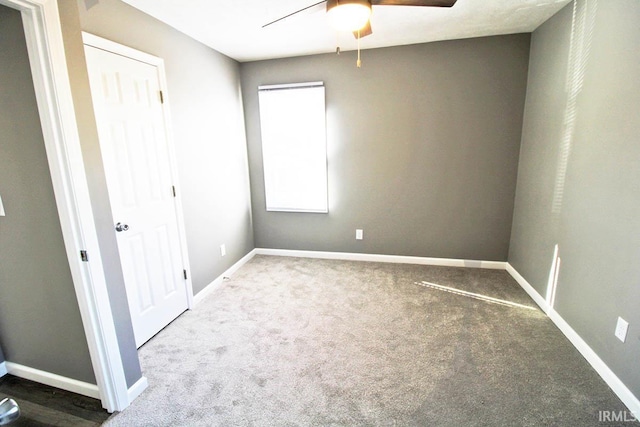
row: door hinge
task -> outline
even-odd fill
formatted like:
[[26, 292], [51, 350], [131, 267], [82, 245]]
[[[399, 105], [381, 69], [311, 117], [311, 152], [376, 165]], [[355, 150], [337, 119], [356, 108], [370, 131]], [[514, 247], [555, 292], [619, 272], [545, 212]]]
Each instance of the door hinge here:
[[161, 90], [160, 89], [159, 94], [161, 104], [164, 104], [164, 100], [163, 91]]
[[187, 271], [185, 270], [183, 270], [183, 275], [185, 280], [187, 280]]
[[88, 252], [86, 250], [82, 250], [80, 251], [81, 261], [86, 262], [90, 261], [89, 260], [88, 256]]
[[172, 192], [174, 199], [176, 196], [176, 190], [175, 186], [172, 186]]

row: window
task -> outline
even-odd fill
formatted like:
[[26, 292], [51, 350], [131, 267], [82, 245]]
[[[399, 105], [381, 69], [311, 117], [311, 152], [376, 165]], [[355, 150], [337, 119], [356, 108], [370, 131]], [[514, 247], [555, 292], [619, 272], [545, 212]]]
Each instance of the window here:
[[266, 204], [267, 211], [309, 212], [328, 213], [325, 101], [325, 90], [322, 82], [286, 85], [259, 86], [259, 98]]

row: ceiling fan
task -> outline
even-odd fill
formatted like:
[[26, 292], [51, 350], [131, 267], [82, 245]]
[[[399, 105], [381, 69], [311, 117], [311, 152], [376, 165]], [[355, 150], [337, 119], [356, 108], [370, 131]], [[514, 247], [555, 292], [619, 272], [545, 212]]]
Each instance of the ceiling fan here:
[[430, 7], [451, 7], [455, 4], [457, 0], [323, 0], [295, 11], [261, 26], [264, 28], [304, 11], [320, 5], [326, 2], [326, 12], [333, 25], [338, 29], [352, 31], [355, 37], [364, 37], [372, 34], [371, 26], [369, 19], [372, 12], [372, 6], [407, 6]]
[[[451, 7], [455, 4], [457, 0], [323, 0], [293, 12], [266, 24], [262, 28], [272, 25], [289, 17], [322, 4], [326, 2], [326, 10], [329, 20], [336, 29], [351, 31], [358, 40], [358, 57], [357, 66], [360, 67], [360, 53], [359, 42], [360, 38], [373, 34], [370, 22], [370, 18], [372, 11], [372, 6], [408, 6], [431, 7]], [[341, 52], [338, 47], [337, 53]]]

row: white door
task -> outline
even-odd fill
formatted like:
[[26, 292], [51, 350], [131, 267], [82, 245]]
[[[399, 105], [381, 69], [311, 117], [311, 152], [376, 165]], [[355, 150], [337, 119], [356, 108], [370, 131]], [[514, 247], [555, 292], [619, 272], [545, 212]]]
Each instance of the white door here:
[[113, 229], [116, 235], [136, 343], [138, 348], [188, 308], [186, 273], [183, 265], [168, 142], [159, 83], [159, 73], [156, 66], [86, 45], [85, 49], [101, 149], [112, 211], [116, 222]]

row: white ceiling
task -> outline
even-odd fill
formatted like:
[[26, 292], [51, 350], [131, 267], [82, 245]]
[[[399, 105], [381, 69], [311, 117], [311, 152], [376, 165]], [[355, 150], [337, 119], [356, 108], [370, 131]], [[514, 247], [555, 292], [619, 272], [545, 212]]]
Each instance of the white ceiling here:
[[[168, 24], [220, 52], [241, 62], [324, 53], [336, 51], [336, 41], [343, 51], [356, 49], [357, 43], [351, 33], [337, 33], [331, 28], [325, 15], [324, 6], [320, 5], [263, 29], [263, 25], [292, 12], [315, 3], [320, 0], [123, 0], [127, 3]], [[504, 34], [531, 32], [567, 4], [571, 0], [459, 0], [452, 8], [396, 6], [374, 6], [371, 19], [373, 34], [360, 40], [363, 49]]]

